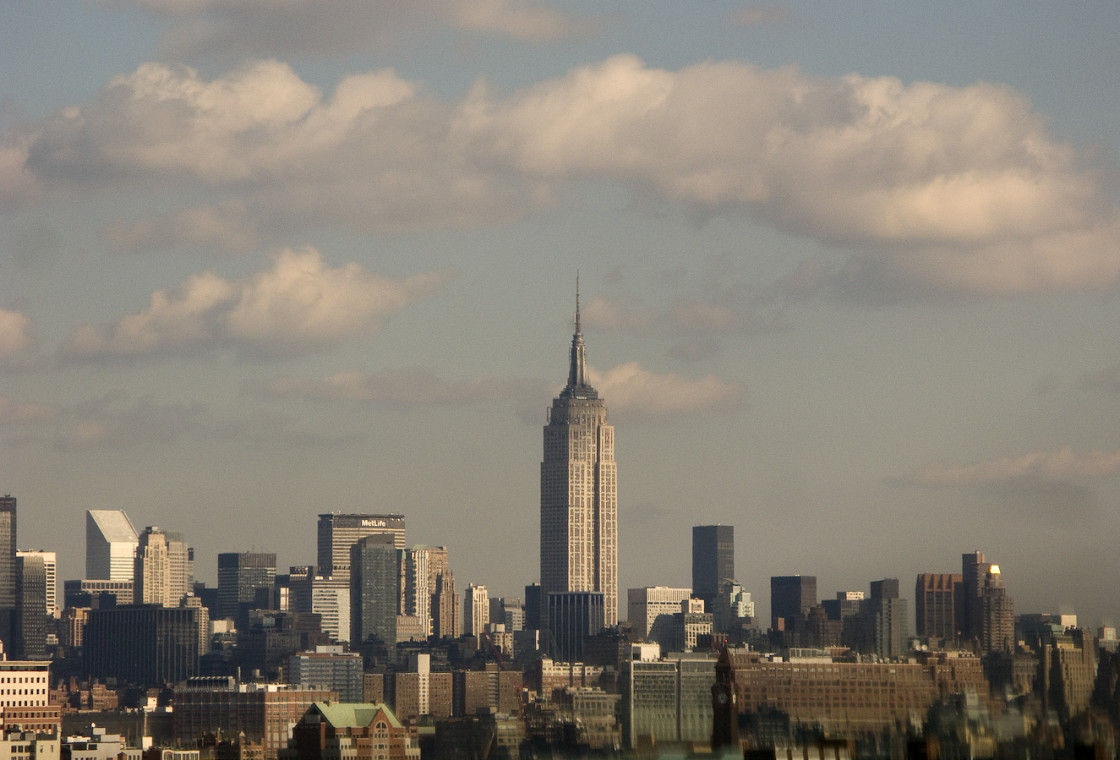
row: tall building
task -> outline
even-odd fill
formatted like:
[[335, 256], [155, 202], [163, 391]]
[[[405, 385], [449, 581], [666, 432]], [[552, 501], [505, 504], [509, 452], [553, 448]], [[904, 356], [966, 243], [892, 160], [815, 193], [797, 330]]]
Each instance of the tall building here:
[[237, 618], [239, 611], [239, 606], [253, 603], [257, 589], [274, 587], [276, 572], [276, 553], [246, 552], [219, 553], [217, 560], [218, 566], [218, 618]]
[[15, 497], [4, 495], [0, 500], [0, 638], [7, 651], [11, 651], [14, 640], [16, 621], [17, 591], [17, 579], [16, 575], [17, 501]]
[[396, 549], [405, 549], [405, 516], [398, 514], [352, 514], [328, 513], [319, 515], [318, 524], [317, 563], [319, 572], [322, 576], [349, 581], [351, 570], [351, 547], [361, 538], [376, 535], [389, 535]]
[[704, 601], [708, 610], [712, 609], [716, 598], [719, 594], [722, 580], [734, 580], [734, 527], [730, 525], [706, 525], [692, 527], [692, 590], [694, 595]]
[[57, 553], [38, 550], [19, 550], [16, 554], [17, 558], [22, 557], [38, 557], [43, 561], [45, 576], [45, 594], [46, 614], [50, 617], [57, 617], [59, 613], [57, 594], [58, 590], [57, 581]]
[[962, 617], [960, 626], [962, 643], [972, 642], [982, 655], [995, 651], [1012, 651], [1014, 643], [1014, 622], [1013, 601], [1004, 588], [1001, 571], [998, 564], [986, 562], [983, 552], [973, 552], [962, 555], [962, 601], [959, 606]]
[[958, 573], [924, 573], [917, 576], [915, 590], [915, 608], [916, 632], [918, 636], [939, 638], [945, 641], [956, 641], [959, 632], [958, 609], [960, 588], [963, 582], [963, 576]]
[[816, 576], [793, 576], [779, 576], [771, 577], [771, 624], [774, 629], [780, 628], [778, 621], [783, 620], [788, 624], [794, 620], [804, 618], [811, 607], [817, 606]]
[[150, 526], [140, 535], [134, 565], [135, 584], [134, 589], [134, 601], [139, 604], [154, 604], [170, 607], [178, 606], [185, 595], [193, 590], [193, 553], [180, 534], [167, 532], [156, 526]]
[[351, 627], [350, 643], [353, 649], [372, 638], [379, 641], [391, 650], [396, 645], [397, 633], [396, 627], [399, 610], [400, 586], [399, 554], [392, 535], [382, 534], [363, 537], [353, 544], [347, 570], [350, 575]]
[[86, 579], [129, 581], [134, 580], [134, 560], [139, 539], [138, 534], [124, 510], [89, 510], [86, 514]]
[[14, 621], [14, 650], [15, 659], [24, 660], [40, 660], [47, 659], [46, 643], [47, 631], [47, 576], [45, 560], [41, 553], [17, 552], [16, 565], [17, 606]]
[[401, 591], [401, 615], [417, 618], [425, 637], [434, 635], [438, 638], [458, 637], [459, 601], [455, 593], [454, 578], [449, 565], [447, 547], [413, 546], [404, 552], [401, 570], [402, 574]]
[[543, 458], [541, 466], [540, 579], [542, 594], [542, 626], [547, 626], [548, 594], [559, 592], [600, 592], [603, 596], [603, 624], [614, 626], [618, 619], [617, 546], [617, 491], [613, 425], [608, 425], [606, 405], [588, 381], [584, 341], [581, 333], [578, 288], [577, 284], [575, 327], [571, 345], [568, 382], [552, 404], [544, 432]]
[[551, 654], [554, 660], [570, 663], [582, 662], [584, 645], [587, 639], [601, 631], [604, 626], [605, 602], [602, 592], [555, 592], [548, 595], [548, 604], [549, 638]]
[[487, 588], [483, 585], [469, 584], [464, 594], [463, 621], [463, 635], [478, 636], [484, 632], [489, 621], [489, 598]]

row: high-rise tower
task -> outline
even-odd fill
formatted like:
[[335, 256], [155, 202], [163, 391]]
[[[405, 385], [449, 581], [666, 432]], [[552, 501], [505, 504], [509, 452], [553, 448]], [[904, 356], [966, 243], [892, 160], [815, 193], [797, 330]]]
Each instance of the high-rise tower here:
[[570, 352], [568, 384], [553, 401], [544, 431], [543, 459], [541, 467], [541, 511], [540, 568], [543, 618], [547, 616], [548, 593], [598, 591], [603, 594], [604, 626], [614, 626], [618, 618], [617, 543], [617, 493], [613, 426], [609, 425], [605, 403], [588, 381], [584, 340], [581, 332], [578, 287], [577, 281], [575, 325]]

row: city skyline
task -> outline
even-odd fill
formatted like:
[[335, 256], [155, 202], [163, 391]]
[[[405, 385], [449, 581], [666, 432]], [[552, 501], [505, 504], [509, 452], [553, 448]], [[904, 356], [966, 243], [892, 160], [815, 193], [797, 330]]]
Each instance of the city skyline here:
[[189, 537], [199, 578], [214, 583], [218, 553], [263, 547], [282, 568], [316, 561], [306, 537], [321, 512], [407, 514], [410, 543], [449, 547], [459, 591], [479, 582], [497, 596], [517, 596], [538, 573], [540, 428], [549, 401], [562, 389], [574, 274], [579, 270], [591, 376], [619, 433], [619, 587], [689, 585], [688, 531], [696, 524], [737, 525], [735, 574], [765, 610], [770, 575], [815, 574], [826, 589], [865, 588], [868, 579], [958, 572], [958, 554], [979, 549], [998, 559], [1016, 609], [1076, 613], [1089, 624], [1118, 618], [1113, 588], [1120, 564], [1109, 539], [1120, 531], [1120, 354], [1109, 326], [1119, 322], [1120, 7], [1112, 3], [1015, 9], [971, 3], [691, 3], [611, 9], [579, 0], [503, 0], [487, 12], [464, 0], [393, 5], [301, 0], [244, 10], [237, 1], [38, 2], [0, 7], [0, 282], [0, 490], [20, 497], [19, 548], [56, 551], [60, 579], [81, 577], [84, 510], [125, 510], [138, 528], [156, 524]]

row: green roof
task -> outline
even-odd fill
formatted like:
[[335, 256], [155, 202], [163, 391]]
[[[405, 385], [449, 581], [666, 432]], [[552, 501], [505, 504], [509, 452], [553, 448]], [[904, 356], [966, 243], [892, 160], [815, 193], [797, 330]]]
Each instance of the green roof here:
[[379, 711], [383, 711], [391, 726], [401, 729], [402, 725], [390, 708], [385, 703], [367, 703], [316, 702], [312, 705], [333, 727], [365, 727], [370, 725]]

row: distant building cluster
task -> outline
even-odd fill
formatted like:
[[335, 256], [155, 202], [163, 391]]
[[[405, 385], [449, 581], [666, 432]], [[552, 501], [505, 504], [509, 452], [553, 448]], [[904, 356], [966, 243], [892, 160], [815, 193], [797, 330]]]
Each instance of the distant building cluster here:
[[755, 757], [1039, 757], [1114, 756], [1120, 719], [1120, 649], [1114, 628], [1086, 631], [1072, 615], [1016, 614], [999, 565], [977, 552], [962, 554], [960, 571], [919, 573], [910, 600], [898, 578], [881, 578], [822, 600], [816, 575], [771, 576], [769, 615], [757, 610], [750, 584], [736, 578], [733, 525], [693, 526], [690, 587], [655, 585], [626, 589], [624, 615], [618, 607], [618, 500], [614, 429], [587, 372], [578, 296], [567, 383], [547, 411], [540, 471], [540, 578], [518, 598], [492, 596], [484, 583], [456, 584], [448, 546], [408, 546], [404, 514], [326, 513], [316, 517], [316, 563], [279, 570], [275, 553], [252, 550], [218, 554], [216, 589], [194, 581], [194, 552], [184, 534], [152, 525], [138, 531], [123, 510], [87, 511], [85, 577], [63, 581], [60, 606], [55, 553], [17, 549], [17, 499], [0, 497], [0, 757], [84, 760], [367, 760], [443, 760], [670, 753], [745, 753]]

